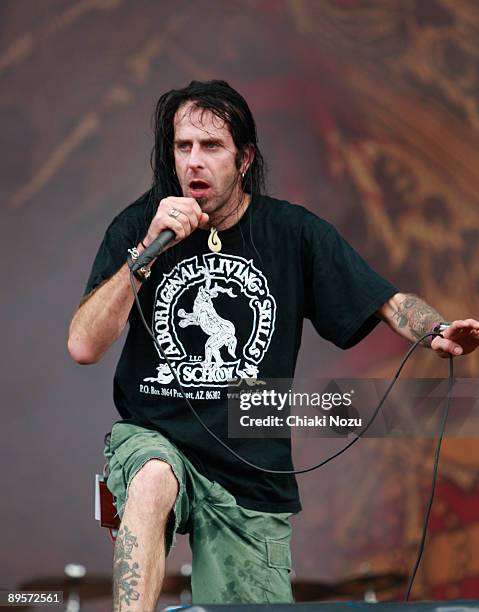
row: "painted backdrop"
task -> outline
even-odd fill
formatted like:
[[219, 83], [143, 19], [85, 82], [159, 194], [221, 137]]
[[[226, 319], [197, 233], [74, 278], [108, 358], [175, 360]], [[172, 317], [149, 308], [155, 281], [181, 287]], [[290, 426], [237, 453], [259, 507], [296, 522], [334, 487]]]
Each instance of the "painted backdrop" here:
[[[419, 293], [448, 318], [478, 316], [479, 262], [479, 42], [479, 5], [472, 0], [182, 0], [155, 2], [148, 0], [4, 0], [0, 5], [1, 239], [4, 267], [2, 299], [3, 343], [1, 453], [2, 458], [0, 587], [10, 587], [37, 575], [60, 574], [66, 561], [82, 561], [91, 573], [110, 571], [111, 545], [92, 517], [92, 475], [102, 467], [102, 439], [116, 417], [111, 398], [111, 382], [118, 346], [98, 366], [79, 367], [70, 360], [66, 350], [67, 326], [81, 295], [95, 251], [110, 219], [148, 187], [152, 175], [148, 163], [152, 142], [150, 118], [159, 94], [195, 79], [225, 78], [247, 98], [257, 120], [261, 144], [269, 165], [269, 194], [301, 203], [333, 223], [373, 266], [405, 291]], [[296, 577], [323, 580], [342, 579], [369, 571], [409, 571], [415, 557], [431, 476], [433, 440], [366, 440], [323, 470], [300, 478], [305, 512], [295, 518], [294, 562]], [[477, 439], [449, 439], [444, 444], [430, 534], [414, 593], [415, 597], [479, 597], [479, 457]], [[390, 377], [408, 345], [381, 326], [357, 348], [344, 353], [318, 338], [306, 323], [299, 368], [304, 377], [347, 376]], [[446, 377], [447, 363], [424, 351], [413, 358], [405, 375]], [[328, 454], [332, 445], [305, 439], [294, 449], [298, 468]], [[476, 377], [479, 371], [479, 354], [457, 361], [458, 375]], [[172, 555], [169, 570], [176, 571], [189, 555], [184, 537]]]

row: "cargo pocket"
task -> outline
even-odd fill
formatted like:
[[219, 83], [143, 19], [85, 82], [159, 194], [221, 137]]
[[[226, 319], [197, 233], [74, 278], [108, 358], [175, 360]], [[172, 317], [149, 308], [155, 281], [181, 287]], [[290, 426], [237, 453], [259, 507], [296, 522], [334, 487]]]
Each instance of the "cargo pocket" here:
[[289, 538], [282, 540], [266, 539], [267, 569], [267, 580], [265, 584], [264, 594], [265, 598], [268, 603], [289, 603], [293, 602], [292, 588], [289, 575], [291, 571], [291, 554]]
[[115, 454], [113, 444], [113, 428], [112, 433], [105, 435], [105, 442], [104, 455], [107, 461], [107, 478], [106, 483], [108, 488], [112, 494], [114, 499], [113, 503], [117, 511], [117, 514], [121, 519], [123, 512], [126, 488], [126, 483], [122, 464], [118, 460]]
[[273, 540], [266, 540], [267, 560], [268, 566], [272, 568], [283, 569], [291, 571], [291, 551], [288, 538], [288, 542], [285, 542]]

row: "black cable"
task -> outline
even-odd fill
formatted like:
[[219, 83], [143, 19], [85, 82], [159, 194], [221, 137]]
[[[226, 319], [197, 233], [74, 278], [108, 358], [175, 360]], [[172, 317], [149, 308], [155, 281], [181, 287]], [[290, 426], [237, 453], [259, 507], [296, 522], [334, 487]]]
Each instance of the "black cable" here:
[[[139, 314], [148, 333], [152, 338], [160, 355], [167, 363], [176, 381], [184, 399], [190, 410], [201, 425], [216, 441], [241, 462], [259, 471], [274, 474], [302, 474], [320, 468], [340, 455], [353, 446], [366, 432], [372, 424], [398, 378], [405, 364], [413, 352], [425, 338], [432, 336], [442, 336], [441, 333], [431, 332], [423, 335], [409, 349], [403, 359], [396, 373], [370, 419], [366, 425], [352, 441], [338, 451], [322, 461], [312, 466], [298, 470], [274, 470], [261, 467], [243, 458], [218, 437], [204, 422], [194, 408], [186, 395], [175, 370], [164, 352], [146, 321], [140, 303], [132, 271], [130, 269], [130, 280]], [[434, 456], [433, 473], [431, 491], [425, 514], [419, 550], [414, 567], [411, 573], [405, 597], [405, 601], [409, 600], [412, 588], [422, 557], [425, 545], [428, 525], [436, 487], [440, 453], [451, 402], [451, 391], [454, 384], [453, 371], [453, 358], [449, 354], [449, 367], [448, 390], [446, 398], [446, 405], [440, 427]]]
[[449, 369], [448, 390], [446, 398], [446, 403], [438, 436], [438, 442], [436, 446], [434, 457], [433, 472], [431, 491], [424, 518], [423, 527], [419, 550], [414, 567], [409, 580], [405, 597], [405, 601], [409, 600], [410, 595], [415, 577], [421, 560], [425, 545], [427, 530], [434, 497], [437, 480], [438, 466], [441, 447], [451, 403], [451, 391], [454, 384], [453, 373], [453, 358], [449, 354]]
[[422, 340], [430, 336], [437, 336], [441, 333], [431, 332], [426, 334], [419, 338], [410, 348], [403, 359], [395, 375], [366, 426], [358, 433], [356, 437], [347, 444], [341, 449], [317, 464], [298, 470], [279, 470], [264, 468], [253, 463], [241, 456], [216, 435], [201, 418], [190, 402], [180, 382], [175, 369], [162, 349], [154, 334], [148, 325], [144, 317], [139, 300], [133, 274], [130, 269], [130, 280], [138, 310], [142, 321], [148, 333], [151, 337], [160, 355], [166, 362], [177, 383], [181, 393], [188, 407], [198, 421], [208, 434], [214, 438], [217, 442], [240, 461], [248, 466], [265, 473], [291, 475], [307, 473], [323, 466], [337, 457], [353, 446], [367, 431], [374, 421], [411, 354], [415, 350]]

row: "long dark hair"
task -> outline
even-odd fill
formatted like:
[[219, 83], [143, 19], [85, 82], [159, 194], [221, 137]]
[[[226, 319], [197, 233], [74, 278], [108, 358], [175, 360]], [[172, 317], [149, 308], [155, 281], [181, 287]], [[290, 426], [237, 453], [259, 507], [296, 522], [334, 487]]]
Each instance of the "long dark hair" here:
[[255, 121], [249, 108], [243, 97], [226, 82], [221, 80], [210, 81], [193, 81], [182, 89], [168, 91], [160, 97], [156, 106], [154, 117], [155, 142], [151, 155], [151, 164], [153, 172], [153, 181], [150, 193], [150, 205], [156, 207], [162, 198], [171, 195], [182, 196], [181, 189], [175, 173], [175, 167], [173, 147], [174, 137], [174, 116], [179, 107], [190, 100], [199, 108], [210, 111], [228, 125], [231, 135], [238, 152], [236, 163], [239, 169], [242, 153], [247, 146], [254, 146], [254, 159], [241, 181], [243, 191], [252, 195], [262, 194], [265, 190], [265, 167], [264, 160], [258, 145]]

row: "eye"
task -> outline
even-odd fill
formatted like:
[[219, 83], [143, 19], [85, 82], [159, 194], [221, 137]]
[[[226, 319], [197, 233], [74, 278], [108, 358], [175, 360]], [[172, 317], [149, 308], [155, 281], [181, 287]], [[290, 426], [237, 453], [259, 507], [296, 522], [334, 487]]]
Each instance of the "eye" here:
[[186, 151], [188, 150], [190, 145], [188, 143], [184, 142], [181, 142], [176, 144], [176, 148], [180, 151]]
[[219, 147], [220, 146], [218, 142], [210, 142], [205, 146], [209, 149], [215, 149]]

